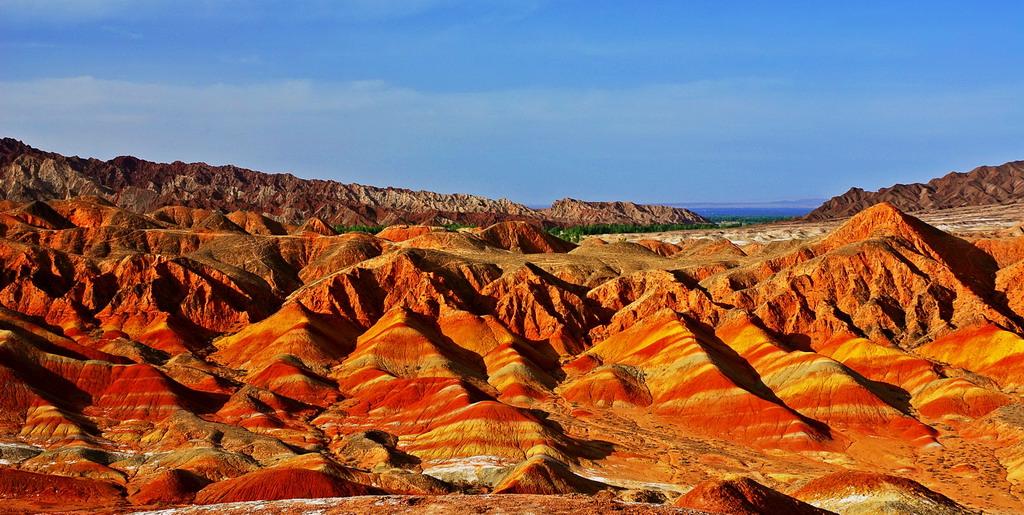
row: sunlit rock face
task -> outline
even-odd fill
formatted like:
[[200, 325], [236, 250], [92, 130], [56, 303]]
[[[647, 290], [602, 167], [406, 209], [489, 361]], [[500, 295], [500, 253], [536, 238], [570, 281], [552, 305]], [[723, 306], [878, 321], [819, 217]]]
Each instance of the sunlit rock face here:
[[48, 202], [3, 202], [0, 219], [0, 498], [22, 510], [121, 508], [391, 494], [592, 495], [597, 499], [664, 504], [713, 512], [854, 512], [851, 495], [881, 509], [902, 506], [950, 514], [974, 508], [1011, 512], [1021, 507], [1024, 454], [1022, 311], [1017, 285], [1019, 236], [1010, 233], [975, 243], [944, 233], [884, 203], [864, 210], [824, 237], [752, 250], [724, 241], [672, 244], [654, 241], [570, 244], [524, 222], [505, 222], [477, 229], [401, 225], [373, 234], [337, 234], [322, 218], [289, 225], [252, 212], [218, 212], [175, 206], [138, 214], [91, 196]]

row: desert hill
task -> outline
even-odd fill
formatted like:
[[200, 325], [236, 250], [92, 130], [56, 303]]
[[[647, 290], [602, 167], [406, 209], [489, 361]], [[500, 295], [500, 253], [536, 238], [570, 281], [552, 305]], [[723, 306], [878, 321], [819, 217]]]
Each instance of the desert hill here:
[[[1024, 268], [1024, 236], [964, 239], [944, 232], [885, 203], [870, 207], [821, 237], [767, 245], [715, 241], [569, 244], [521, 221], [462, 231], [422, 226], [392, 227], [379, 235], [334, 233], [317, 220], [291, 225], [243, 211], [218, 214], [197, 207], [165, 206], [141, 215], [94, 196], [39, 202], [0, 201], [0, 495], [6, 507], [31, 511], [273, 501], [302, 497], [402, 494], [404, 501], [444, 505], [444, 494], [498, 494], [510, 511], [537, 502], [537, 495], [592, 494], [596, 506], [639, 513], [775, 509], [851, 513], [850, 494], [881, 506], [935, 507], [935, 513], [1018, 512], [1024, 507], [1024, 368], [1024, 301], [1015, 287]], [[237, 509], [294, 508], [302, 504], [239, 504]], [[583, 506], [578, 498], [553, 497], [550, 506]], [[351, 511], [372, 513], [376, 505], [355, 503]]]
[[179, 206], [222, 212], [247, 211], [267, 216], [278, 222], [298, 224], [314, 217], [339, 225], [452, 224], [483, 226], [503, 221], [527, 221], [540, 225], [707, 223], [706, 219], [686, 209], [621, 202], [588, 202], [564, 199], [547, 210], [535, 210], [505, 199], [496, 200], [465, 194], [449, 194], [301, 179], [289, 174], [270, 174], [229, 166], [212, 166], [202, 163], [155, 163], [127, 156], [105, 161], [64, 156], [35, 149], [11, 137], [0, 140], [0, 199], [22, 202], [96, 195], [135, 213], [152, 212], [162, 207]]
[[856, 187], [841, 195], [832, 198], [804, 217], [811, 220], [849, 217], [868, 207], [883, 202], [889, 203], [904, 211], [914, 211], [1012, 203], [1024, 200], [1024, 161], [1016, 161], [997, 166], [982, 166], [965, 173], [953, 172], [925, 183], [899, 184], [872, 193]]

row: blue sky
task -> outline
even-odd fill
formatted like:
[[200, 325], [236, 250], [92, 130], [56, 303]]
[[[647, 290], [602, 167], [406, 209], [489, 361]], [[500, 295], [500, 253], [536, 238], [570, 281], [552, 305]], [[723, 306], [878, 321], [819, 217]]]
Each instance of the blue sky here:
[[199, 161], [357, 183], [478, 194], [540, 205], [565, 196], [593, 200], [629, 200], [652, 203], [737, 202], [829, 197], [855, 186], [871, 189], [1024, 158], [1024, 4], [1015, 2], [767, 2], [427, 0], [252, 1], [216, 0], [0, 0], [0, 133], [58, 153], [109, 158], [127, 153], [155, 161]]

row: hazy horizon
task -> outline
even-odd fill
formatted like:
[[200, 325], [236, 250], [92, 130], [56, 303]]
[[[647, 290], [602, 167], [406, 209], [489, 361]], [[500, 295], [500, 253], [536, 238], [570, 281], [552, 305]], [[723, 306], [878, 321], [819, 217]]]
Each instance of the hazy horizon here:
[[48, 151], [106, 159], [126, 154], [153, 161], [199, 161], [350, 183], [508, 198], [527, 205], [548, 205], [558, 198], [684, 205], [746, 205], [790, 199], [828, 199], [855, 186], [870, 190], [1024, 158], [1024, 71], [1018, 66], [1024, 38], [1014, 26], [1024, 7], [1012, 2], [992, 2], [980, 7], [952, 2], [867, 3], [845, 6], [800, 2], [758, 9], [736, 1], [716, 4], [523, 1], [367, 0], [293, 2], [70, 0], [0, 0], [0, 133]]

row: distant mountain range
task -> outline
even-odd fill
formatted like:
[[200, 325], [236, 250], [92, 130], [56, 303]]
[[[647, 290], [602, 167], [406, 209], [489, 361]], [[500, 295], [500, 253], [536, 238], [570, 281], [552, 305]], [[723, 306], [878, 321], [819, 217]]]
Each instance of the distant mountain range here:
[[917, 211], [925, 209], [942, 209], [958, 207], [1013, 203], [1024, 199], [1024, 161], [1016, 161], [997, 166], [982, 166], [965, 173], [953, 172], [925, 183], [901, 184], [871, 192], [855, 187], [843, 194], [832, 198], [807, 215], [806, 219], [817, 220], [848, 217], [880, 202], [887, 202], [905, 211]]
[[568, 198], [558, 201], [549, 209], [533, 209], [506, 199], [497, 200], [465, 194], [449, 194], [339, 183], [334, 181], [301, 179], [289, 174], [271, 174], [230, 166], [213, 166], [202, 163], [155, 163], [128, 156], [118, 157], [108, 161], [65, 156], [36, 149], [12, 138], [0, 139], [0, 199], [15, 201], [62, 199], [80, 196], [99, 196], [132, 211], [144, 214], [165, 206], [179, 205], [225, 212], [244, 210], [265, 214], [279, 221], [297, 224], [314, 216], [341, 225], [446, 224], [486, 225], [504, 221], [525, 221], [537, 224], [565, 226], [592, 224], [691, 224], [709, 221], [688, 209], [621, 202], [587, 202]]

